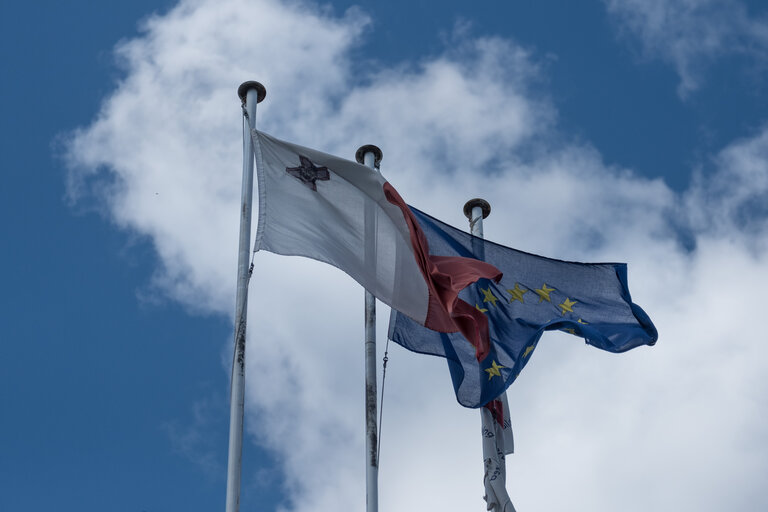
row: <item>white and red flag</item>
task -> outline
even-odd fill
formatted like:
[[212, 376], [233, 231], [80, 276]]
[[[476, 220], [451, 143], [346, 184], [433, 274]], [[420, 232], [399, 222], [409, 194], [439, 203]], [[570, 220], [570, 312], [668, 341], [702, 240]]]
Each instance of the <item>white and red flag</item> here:
[[485, 498], [488, 510], [495, 512], [516, 512], [506, 489], [506, 467], [505, 456], [514, 452], [514, 445], [506, 391], [496, 399], [488, 403], [481, 409], [483, 444]]
[[258, 223], [255, 248], [283, 255], [304, 256], [333, 265], [348, 274], [381, 301], [430, 329], [445, 333], [460, 332], [474, 345], [477, 358], [482, 360], [489, 351], [488, 320], [475, 307], [458, 298], [459, 291], [481, 278], [500, 280], [501, 272], [492, 265], [472, 258], [430, 255], [426, 238], [415, 216], [397, 192], [380, 173], [358, 163], [279, 140], [255, 129], [253, 135], [258, 179]]

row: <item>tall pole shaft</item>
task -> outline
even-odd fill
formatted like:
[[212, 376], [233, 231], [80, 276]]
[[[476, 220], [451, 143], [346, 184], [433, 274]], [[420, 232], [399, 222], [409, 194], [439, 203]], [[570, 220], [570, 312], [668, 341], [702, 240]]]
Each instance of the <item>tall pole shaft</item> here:
[[366, 438], [366, 512], [378, 512], [378, 459], [377, 404], [376, 344], [376, 314], [375, 297], [366, 289], [365, 294], [365, 394]]
[[245, 353], [247, 302], [253, 189], [254, 153], [251, 136], [251, 129], [255, 128], [256, 104], [264, 98], [265, 88], [256, 82], [246, 82], [240, 86], [238, 93], [243, 101], [247, 117], [244, 129], [243, 166], [241, 198], [237, 285], [235, 312], [234, 349], [230, 395], [230, 416], [226, 500], [226, 512], [235, 512], [239, 511], [245, 384]]
[[[366, 512], [378, 512], [378, 459], [377, 406], [376, 342], [376, 315], [375, 296], [365, 289], [365, 385], [366, 465]], [[365, 211], [365, 264], [375, 269], [376, 263], [376, 211], [372, 206]], [[381, 150], [377, 146], [368, 145], [360, 147], [356, 154], [357, 161], [369, 167], [372, 172], [377, 172], [377, 168], [382, 156]]]
[[[506, 474], [504, 457], [507, 448], [511, 449], [511, 445], [505, 447], [506, 435], [500, 432], [498, 423], [485, 408], [481, 408], [481, 427], [484, 434], [483, 441], [483, 456], [486, 473], [484, 480], [486, 491], [485, 499], [489, 504], [488, 510], [516, 512], [508, 496], [505, 487]], [[480, 239], [484, 239], [483, 226], [483, 219], [489, 216], [491, 209], [490, 204], [482, 199], [476, 198], [467, 202], [464, 206], [464, 212], [469, 221], [471, 234]], [[502, 496], [506, 498], [500, 503], [493, 497], [497, 495], [498, 490], [494, 488], [493, 479], [489, 479], [489, 465], [494, 457], [498, 459], [496, 469], [500, 470]], [[473, 254], [477, 258], [485, 261], [484, 246], [482, 240], [474, 240], [473, 245]], [[498, 437], [494, 443], [489, 443], [484, 432], [493, 432], [502, 439], [502, 444], [498, 445]], [[503, 413], [506, 417], [508, 407], [505, 392], [502, 392], [495, 400], [501, 399]], [[502, 430], [507, 429], [506, 425]]]

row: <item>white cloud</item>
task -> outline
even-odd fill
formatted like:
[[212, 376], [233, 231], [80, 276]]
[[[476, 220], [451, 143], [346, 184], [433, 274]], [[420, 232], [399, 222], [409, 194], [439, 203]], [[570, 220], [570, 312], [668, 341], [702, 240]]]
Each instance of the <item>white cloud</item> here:
[[[267, 85], [267, 100], [259, 105], [258, 125], [276, 136], [351, 158], [358, 145], [374, 142], [384, 149], [383, 172], [409, 202], [456, 225], [465, 226], [461, 208], [465, 200], [481, 195], [494, 206], [485, 228], [487, 237], [518, 248], [569, 259], [629, 260], [632, 295], [655, 320], [661, 336], [658, 345], [616, 356], [588, 348], [566, 335], [548, 334], [510, 394], [518, 453], [508, 458], [510, 492], [519, 510], [682, 510], [760, 509], [768, 506], [762, 487], [768, 459], [768, 444], [761, 420], [768, 412], [768, 350], [759, 329], [751, 328], [768, 283], [765, 210], [768, 129], [720, 151], [685, 195], [604, 163], [594, 148], [565, 143], [557, 131], [557, 114], [538, 87], [536, 59], [513, 42], [497, 38], [459, 38], [444, 55], [358, 77], [352, 75], [352, 53], [368, 20], [356, 11], [339, 16], [306, 3], [195, 0], [147, 21], [141, 36], [117, 48], [126, 74], [91, 125], [75, 132], [68, 144], [73, 195], [93, 189], [118, 227], [150, 237], [158, 253], [157, 289], [196, 310], [232, 314], [241, 159], [240, 109], [234, 92], [241, 81], [256, 78]], [[276, 452], [285, 480], [289, 510], [335, 511], [363, 506], [363, 291], [341, 272], [312, 261], [259, 253], [251, 289], [248, 356], [247, 427], [253, 438]], [[380, 495], [382, 509], [468, 510], [481, 508], [482, 478], [478, 412], [457, 406], [444, 361], [407, 352], [391, 346], [384, 421]], [[380, 351], [386, 333], [386, 310], [379, 308]], [[679, 232], [693, 239], [693, 251], [682, 248]]]
[[728, 236], [735, 226], [738, 233], [743, 232], [754, 235], [752, 242], [765, 247], [765, 239], [759, 235], [764, 234], [766, 207], [768, 200], [768, 172], [765, 165], [768, 160], [768, 125], [760, 132], [751, 138], [734, 142], [730, 146], [714, 157], [712, 164], [718, 170], [710, 174], [700, 170], [696, 175], [687, 199], [693, 203], [688, 210], [693, 216], [691, 223], [694, 229], [715, 231], [721, 236]]
[[680, 77], [678, 92], [683, 98], [700, 86], [708, 66], [725, 55], [741, 54], [764, 64], [768, 56], [768, 18], [751, 16], [742, 0], [604, 0], [609, 13], [614, 16], [625, 33], [638, 38], [646, 55], [650, 57], [659, 57], [673, 66]]

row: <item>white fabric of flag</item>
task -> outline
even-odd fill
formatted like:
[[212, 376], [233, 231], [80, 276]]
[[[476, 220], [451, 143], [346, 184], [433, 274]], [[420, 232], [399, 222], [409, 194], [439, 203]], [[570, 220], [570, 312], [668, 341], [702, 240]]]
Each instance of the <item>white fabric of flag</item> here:
[[487, 503], [487, 510], [495, 512], [516, 512], [506, 489], [506, 465], [505, 456], [514, 452], [514, 444], [506, 392], [499, 397], [481, 410], [483, 440], [482, 444], [485, 472], [484, 476], [485, 494], [484, 498]]
[[424, 325], [427, 314], [429, 292], [422, 273], [415, 260], [409, 231], [401, 210], [386, 199], [383, 187], [386, 182], [380, 173], [360, 164], [318, 151], [279, 140], [255, 129], [253, 135], [257, 168], [259, 211], [255, 248], [283, 255], [304, 256], [333, 265], [347, 273], [380, 300]]

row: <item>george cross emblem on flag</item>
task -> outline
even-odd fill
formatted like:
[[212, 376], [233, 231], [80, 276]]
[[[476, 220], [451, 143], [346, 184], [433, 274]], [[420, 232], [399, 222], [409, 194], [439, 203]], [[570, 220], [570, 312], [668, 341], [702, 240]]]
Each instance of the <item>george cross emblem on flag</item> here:
[[330, 179], [330, 174], [327, 167], [318, 167], [308, 158], [302, 155], [299, 155], [301, 165], [298, 167], [286, 168], [286, 172], [303, 183], [314, 191], [317, 191], [316, 180], [326, 181]]

